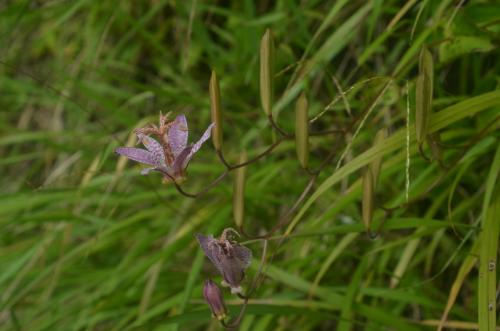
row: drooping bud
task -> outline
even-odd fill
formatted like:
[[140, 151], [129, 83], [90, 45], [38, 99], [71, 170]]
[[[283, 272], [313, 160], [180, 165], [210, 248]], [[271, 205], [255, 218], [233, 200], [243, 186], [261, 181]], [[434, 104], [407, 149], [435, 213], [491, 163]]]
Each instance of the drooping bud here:
[[220, 95], [219, 84], [216, 73], [215, 71], [212, 71], [209, 87], [210, 98], [211, 108], [211, 117], [212, 121], [215, 125], [212, 129], [212, 139], [214, 147], [217, 151], [221, 150], [223, 138], [222, 133], [222, 112], [220, 102]]
[[197, 233], [196, 237], [205, 254], [215, 266], [224, 279], [221, 285], [230, 287], [232, 293], [242, 293], [241, 283], [245, 276], [245, 269], [250, 265], [252, 257], [252, 252], [247, 248], [233, 241], [227, 240], [227, 234], [230, 232], [237, 232], [231, 229], [225, 229], [219, 239], [215, 239], [212, 235], [206, 236]]
[[263, 109], [267, 116], [272, 116], [273, 88], [274, 66], [274, 41], [272, 35], [271, 30], [267, 29], [261, 40], [260, 49], [260, 91], [261, 101]]
[[219, 288], [212, 280], [209, 279], [205, 281], [203, 291], [203, 295], [211, 310], [214, 317], [215, 317], [219, 320], [223, 320], [226, 316], [227, 310], [224, 303], [224, 299], [221, 291]]
[[419, 63], [419, 74], [416, 83], [416, 105], [415, 116], [416, 138], [418, 143], [422, 144], [426, 137], [432, 109], [433, 89], [433, 60], [432, 55], [426, 47], [423, 47], [420, 54]]
[[298, 99], [296, 103], [295, 110], [295, 127], [296, 149], [297, 155], [300, 163], [303, 168], [307, 168], [308, 164], [309, 154], [309, 133], [308, 129], [309, 125], [308, 114], [308, 102], [306, 97], [303, 92]]

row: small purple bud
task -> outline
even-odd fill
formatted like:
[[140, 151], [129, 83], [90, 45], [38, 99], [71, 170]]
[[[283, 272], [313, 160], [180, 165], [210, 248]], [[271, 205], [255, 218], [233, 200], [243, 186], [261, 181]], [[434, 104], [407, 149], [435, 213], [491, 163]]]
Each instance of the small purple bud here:
[[205, 281], [203, 291], [203, 295], [206, 301], [210, 307], [214, 317], [215, 317], [219, 320], [223, 320], [226, 316], [227, 310], [225, 306], [223, 297], [222, 293], [216, 284], [211, 280], [209, 279]]

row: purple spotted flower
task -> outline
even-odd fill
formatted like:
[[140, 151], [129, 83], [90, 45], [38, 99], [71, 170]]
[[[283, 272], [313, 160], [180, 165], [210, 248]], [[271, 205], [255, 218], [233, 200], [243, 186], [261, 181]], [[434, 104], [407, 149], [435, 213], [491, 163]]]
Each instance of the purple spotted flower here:
[[[173, 180], [180, 181], [185, 178], [187, 166], [192, 157], [201, 147], [204, 142], [210, 137], [213, 124], [208, 127], [200, 139], [194, 144], [187, 145], [188, 137], [188, 128], [186, 118], [184, 115], [177, 116], [174, 121], [168, 122], [168, 114], [164, 115], [160, 113], [159, 127], [154, 125], [136, 130], [138, 141], [144, 145], [146, 149], [131, 147], [120, 147], [115, 150], [116, 153], [124, 156], [134, 161], [151, 166], [142, 170], [141, 174], [145, 175], [154, 170], [163, 173], [166, 180], [169, 181]], [[150, 136], [156, 136], [157, 140], [154, 139]]]
[[219, 320], [223, 320], [226, 316], [227, 310], [224, 303], [224, 299], [221, 291], [218, 287], [212, 280], [208, 279], [205, 282], [203, 290], [203, 295], [206, 301], [210, 307], [213, 315], [215, 317]]
[[228, 240], [227, 236], [229, 232], [238, 233], [234, 230], [229, 228], [224, 230], [219, 240], [210, 235], [206, 236], [197, 233], [196, 237], [205, 254], [215, 266], [224, 279], [221, 285], [230, 287], [232, 293], [242, 293], [241, 283], [245, 275], [245, 269], [250, 265], [252, 257], [252, 252], [247, 248], [233, 241]]

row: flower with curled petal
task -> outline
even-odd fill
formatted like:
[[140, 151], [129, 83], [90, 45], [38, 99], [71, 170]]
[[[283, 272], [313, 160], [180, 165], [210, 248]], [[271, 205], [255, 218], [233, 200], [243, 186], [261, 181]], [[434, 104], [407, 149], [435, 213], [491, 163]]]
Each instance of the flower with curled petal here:
[[238, 233], [234, 230], [230, 228], [224, 230], [219, 240], [210, 235], [206, 236], [201, 234], [197, 234], [196, 237], [205, 254], [215, 266], [224, 279], [221, 285], [230, 287], [232, 293], [242, 293], [241, 283], [245, 275], [245, 269], [250, 265], [252, 257], [252, 253], [248, 248], [228, 239], [228, 233], [231, 232]]
[[[134, 161], [151, 166], [142, 170], [141, 174], [145, 175], [154, 170], [163, 173], [165, 180], [169, 181], [174, 180], [177, 182], [184, 180], [186, 173], [186, 169], [192, 157], [201, 147], [204, 142], [210, 137], [213, 124], [209, 125], [200, 139], [194, 144], [187, 145], [188, 137], [188, 129], [186, 117], [182, 115], [177, 116], [174, 121], [168, 122], [168, 114], [164, 115], [160, 113], [159, 127], [154, 125], [136, 130], [138, 142], [143, 144], [146, 149], [131, 147], [120, 147], [115, 150], [116, 153], [124, 156]], [[153, 139], [151, 135], [156, 136], [157, 140]]]

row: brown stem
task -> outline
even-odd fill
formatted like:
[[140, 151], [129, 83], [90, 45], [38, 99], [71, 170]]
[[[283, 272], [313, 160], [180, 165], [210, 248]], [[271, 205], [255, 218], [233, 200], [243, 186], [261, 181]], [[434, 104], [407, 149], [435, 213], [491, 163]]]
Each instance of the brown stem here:
[[175, 181], [174, 177], [173, 177], [167, 173], [162, 171], [162, 173], [170, 179], [175, 187], [179, 193], [187, 197], [194, 198], [195, 198], [207, 192], [217, 185], [217, 184], [225, 178], [229, 172], [230, 171], [226, 170], [208, 185], [197, 193], [191, 193], [187, 192], [182, 188], [180, 184]]
[[270, 116], [269, 114], [268, 119], [272, 127], [283, 137], [288, 138], [293, 137], [293, 135], [291, 135], [286, 132], [280, 127], [279, 126], [274, 120], [271, 114]]
[[227, 169], [227, 171], [231, 171], [238, 168], [251, 164], [268, 155], [278, 146], [285, 140], [283, 139], [279, 139], [268, 147], [267, 149], [260, 154], [249, 160], [239, 164], [234, 165], [230, 165], [224, 157], [222, 151], [218, 150], [217, 152], [216, 150], [217, 155], [221, 161]]
[[423, 148], [423, 143], [419, 143], [418, 145], [418, 149], [419, 153], [427, 162], [431, 163], [433, 161], [424, 153]]

